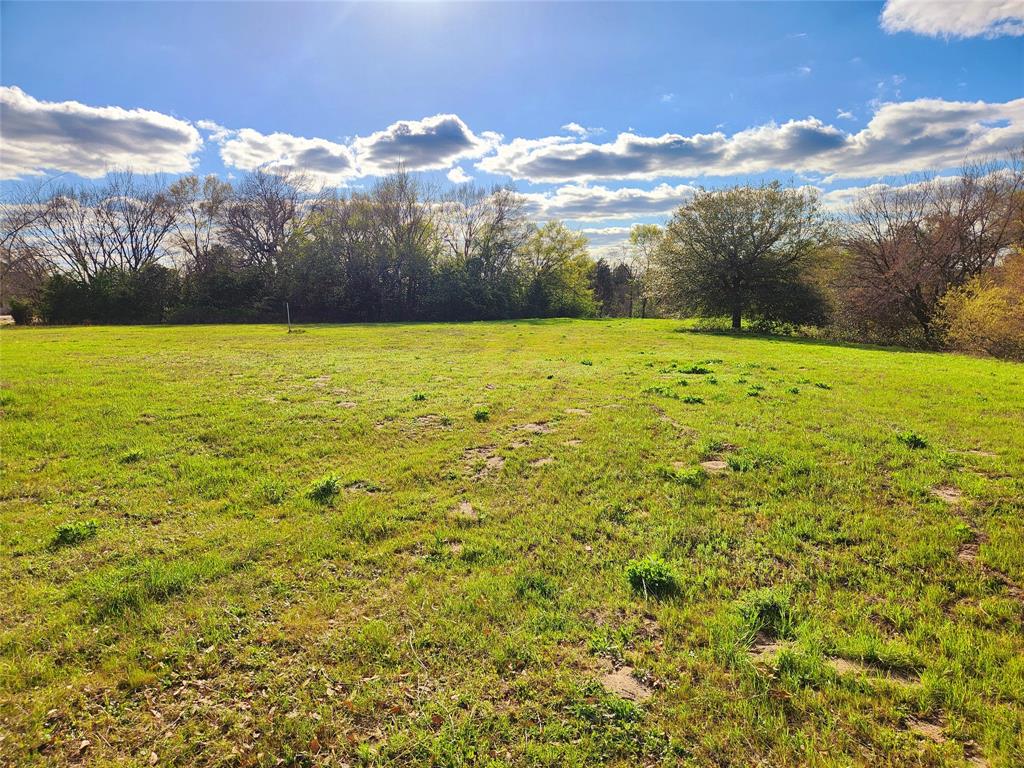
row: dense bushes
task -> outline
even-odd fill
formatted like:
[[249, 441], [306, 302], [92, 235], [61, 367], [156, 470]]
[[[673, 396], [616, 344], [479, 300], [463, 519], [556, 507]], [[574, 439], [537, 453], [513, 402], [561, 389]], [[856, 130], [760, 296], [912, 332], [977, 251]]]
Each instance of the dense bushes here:
[[972, 353], [985, 354], [1024, 361], [1024, 252], [1016, 252], [1005, 259], [1005, 261], [946, 294], [940, 305], [940, 322], [944, 330], [946, 342], [950, 348]]

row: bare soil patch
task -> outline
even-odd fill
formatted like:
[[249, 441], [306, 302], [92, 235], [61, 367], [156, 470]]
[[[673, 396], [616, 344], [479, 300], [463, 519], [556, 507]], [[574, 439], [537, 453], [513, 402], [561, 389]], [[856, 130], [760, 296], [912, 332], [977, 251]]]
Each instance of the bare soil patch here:
[[480, 516], [478, 512], [469, 501], [463, 501], [458, 504], [452, 512], [452, 516], [458, 520], [468, 522], [479, 522]]
[[543, 457], [530, 461], [530, 467], [538, 467], [547, 465], [555, 462], [554, 457]]
[[645, 700], [653, 696], [653, 690], [635, 677], [633, 667], [624, 666], [603, 675], [600, 679], [601, 684], [607, 692], [635, 702]]
[[952, 486], [938, 486], [931, 489], [931, 494], [945, 502], [951, 504], [956, 504], [960, 502], [962, 495], [960, 490]]
[[341, 401], [336, 404], [340, 407], [348, 409], [352, 409], [357, 407], [357, 403], [350, 401]]
[[463, 461], [468, 471], [476, 470], [472, 477], [476, 480], [481, 480], [499, 471], [504, 467], [505, 459], [496, 453], [493, 444], [479, 447], [466, 449], [463, 453]]
[[565, 409], [565, 412], [568, 414], [582, 416], [586, 417], [591, 415], [590, 412], [584, 409], [574, 407]]
[[727, 472], [729, 468], [729, 466], [727, 462], [718, 458], [705, 460], [700, 462], [700, 466], [709, 473], [714, 474], [721, 474]]
[[771, 637], [763, 633], [758, 633], [755, 637], [748, 652], [753, 662], [757, 664], [769, 664], [788, 644], [776, 638]]
[[582, 445], [583, 441], [577, 438], [573, 438], [563, 442], [563, 445], [569, 447], [578, 447]]
[[534, 434], [548, 434], [554, 432], [554, 427], [546, 422], [531, 422], [518, 427], [519, 430]]
[[422, 427], [434, 427], [443, 426], [445, 423], [445, 419], [438, 415], [434, 414], [420, 415], [414, 419], [414, 425]]
[[935, 723], [914, 718], [908, 718], [905, 725], [908, 730], [918, 736], [937, 744], [942, 744], [946, 742], [946, 737], [941, 726]]

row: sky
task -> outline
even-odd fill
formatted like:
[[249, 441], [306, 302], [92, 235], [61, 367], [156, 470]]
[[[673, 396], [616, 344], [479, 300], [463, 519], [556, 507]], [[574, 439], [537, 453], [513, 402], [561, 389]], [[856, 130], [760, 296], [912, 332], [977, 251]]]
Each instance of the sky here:
[[168, 3], [0, 3], [0, 195], [49, 178], [100, 179], [110, 170], [129, 168], [144, 174], [214, 173], [229, 180], [253, 169], [301, 169], [322, 185], [358, 191], [401, 165], [438, 189], [460, 183], [513, 184], [524, 196], [537, 221], [558, 218], [587, 233], [597, 254], [613, 254], [635, 222], [663, 222], [697, 188], [773, 180], [819, 188], [825, 205], [840, 206], [859, 188], [878, 183], [898, 184], [914, 173], [951, 173], [965, 158], [991, 156], [1024, 146], [1024, 0], [892, 0], [873, 2], [637, 3]]

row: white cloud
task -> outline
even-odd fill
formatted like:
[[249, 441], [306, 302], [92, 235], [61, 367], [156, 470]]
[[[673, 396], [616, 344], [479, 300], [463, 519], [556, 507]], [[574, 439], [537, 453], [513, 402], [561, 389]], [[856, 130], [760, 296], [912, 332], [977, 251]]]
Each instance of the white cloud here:
[[260, 168], [273, 171], [298, 171], [307, 173], [319, 183], [338, 185], [358, 175], [355, 158], [352, 151], [348, 146], [323, 139], [299, 137], [284, 133], [263, 134], [255, 130], [246, 128], [227, 134], [222, 141], [220, 154], [225, 166], [248, 171]]
[[473, 177], [467, 174], [463, 168], [457, 166], [453, 168], [446, 174], [449, 181], [455, 184], [464, 184], [473, 180]]
[[575, 122], [571, 122], [561, 126], [562, 129], [575, 134], [581, 138], [587, 138], [605, 133], [605, 129], [600, 127], [587, 127]]
[[[263, 134], [252, 129], [228, 131], [210, 122], [210, 130], [221, 129], [216, 135], [221, 144], [221, 156], [226, 166], [241, 169], [302, 170], [322, 183], [338, 185], [357, 177], [384, 175], [403, 167], [409, 171], [443, 170], [464, 159], [477, 158], [492, 150], [502, 140], [499, 134], [487, 132], [477, 135], [456, 115], [436, 115], [420, 120], [399, 121], [381, 131], [343, 143], [320, 138], [307, 138], [284, 133]], [[464, 171], [458, 170], [469, 180]]]
[[888, 0], [881, 14], [881, 26], [887, 33], [910, 32], [933, 37], [951, 38], [1013, 36], [1024, 35], [1024, 4], [1019, 0]]
[[660, 100], [663, 103], [671, 103], [676, 97], [676, 93], [665, 93], [661, 95]]
[[400, 166], [411, 171], [444, 169], [463, 159], [479, 157], [491, 151], [501, 140], [499, 133], [487, 132], [477, 135], [457, 116], [452, 114], [440, 114], [420, 120], [405, 120], [394, 123], [385, 129], [352, 141], [352, 148], [358, 159], [361, 172], [365, 175], [381, 175], [397, 170]]
[[602, 186], [591, 186], [584, 184], [569, 184], [548, 192], [523, 193], [529, 214], [539, 219], [548, 219], [552, 218], [591, 221], [661, 215], [667, 215], [691, 198], [695, 190], [693, 186], [661, 184], [649, 190], [632, 187], [612, 189]]
[[727, 135], [720, 131], [693, 135], [666, 134], [652, 138], [624, 132], [613, 141], [598, 143], [563, 136], [514, 140], [500, 146], [494, 155], [483, 158], [476, 166], [487, 172], [533, 182], [558, 183], [604, 179], [646, 179], [701, 175], [731, 175], [775, 171], [857, 178], [948, 168], [957, 165], [966, 157], [1004, 152], [1024, 144], [1024, 99], [1000, 103], [946, 101], [939, 99], [921, 99], [914, 101], [881, 104], [867, 125], [857, 132], [848, 132], [813, 117], [778, 124], [773, 122]]
[[48, 102], [35, 99], [17, 87], [1, 86], [0, 94], [0, 178], [10, 179], [56, 171], [68, 172], [91, 178], [99, 177], [114, 169], [130, 168], [139, 173], [177, 173], [190, 171], [195, 163], [195, 154], [203, 144], [200, 134], [190, 123], [162, 113], [148, 110], [88, 106], [75, 101]]
[[812, 72], [812, 68], [809, 66], [803, 65], [805, 66], [798, 66], [797, 69], [798, 74], [802, 76], [809, 76]]
[[589, 249], [592, 256], [597, 259], [604, 258], [609, 261], [620, 261], [623, 256], [623, 248], [628, 245], [631, 226], [612, 226], [614, 227], [584, 228], [577, 230], [586, 236], [589, 244]]
[[854, 114], [851, 111], [840, 109], [837, 109], [836, 117], [839, 119], [847, 119], [851, 120], [856, 119]]

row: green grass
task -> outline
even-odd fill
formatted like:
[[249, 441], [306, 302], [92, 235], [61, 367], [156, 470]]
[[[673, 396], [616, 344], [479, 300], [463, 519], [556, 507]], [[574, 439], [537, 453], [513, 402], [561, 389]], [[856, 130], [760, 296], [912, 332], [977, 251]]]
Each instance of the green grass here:
[[[457, 325], [307, 326], [300, 335], [265, 326], [13, 329], [0, 331], [0, 438], [0, 765], [373, 765], [502, 766], [676, 765], [963, 766], [969, 758], [1006, 768], [1024, 763], [1024, 365], [792, 340], [681, 332], [672, 321], [524, 321]], [[653, 695], [635, 703], [605, 690], [600, 681], [609, 664], [628, 665]], [[914, 720], [940, 725], [942, 743], [915, 734]], [[937, 497], [939, 487], [961, 492], [958, 502]]]

